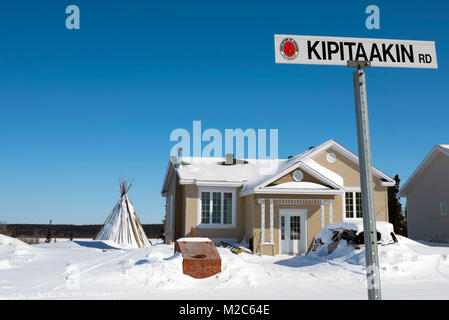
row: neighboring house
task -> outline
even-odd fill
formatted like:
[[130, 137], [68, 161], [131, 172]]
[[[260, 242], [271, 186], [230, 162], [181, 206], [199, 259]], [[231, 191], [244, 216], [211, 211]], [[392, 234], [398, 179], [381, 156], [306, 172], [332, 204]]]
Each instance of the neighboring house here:
[[435, 145], [429, 153], [399, 191], [399, 196], [407, 198], [407, 222], [408, 236], [413, 239], [428, 240], [440, 242], [449, 242], [449, 218], [448, 213], [449, 191], [449, 145]]
[[[228, 154], [226, 158], [183, 158], [181, 164], [178, 157], [173, 157], [169, 162], [162, 189], [162, 195], [166, 198], [165, 241], [169, 242], [188, 235], [193, 227], [195, 236], [232, 241], [248, 241], [254, 252], [269, 255], [306, 253], [316, 235], [327, 223], [362, 218], [362, 209], [358, 157], [335, 141], [331, 140], [319, 146], [287, 159], [268, 160], [256, 159], [239, 160]], [[377, 169], [373, 167], [376, 219], [388, 222], [388, 209], [387, 188], [394, 185], [394, 180]]]

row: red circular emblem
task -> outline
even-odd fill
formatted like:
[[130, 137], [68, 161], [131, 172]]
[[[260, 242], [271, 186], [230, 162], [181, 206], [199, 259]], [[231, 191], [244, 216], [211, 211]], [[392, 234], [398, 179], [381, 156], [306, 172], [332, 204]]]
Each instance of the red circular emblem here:
[[285, 54], [290, 57], [293, 56], [296, 50], [295, 46], [291, 41], [287, 41], [284, 45], [284, 47], [283, 49]]
[[293, 39], [291, 38], [286, 38], [281, 41], [280, 46], [280, 52], [282, 57], [287, 60], [292, 60], [296, 58], [299, 55], [298, 46], [297, 42]]

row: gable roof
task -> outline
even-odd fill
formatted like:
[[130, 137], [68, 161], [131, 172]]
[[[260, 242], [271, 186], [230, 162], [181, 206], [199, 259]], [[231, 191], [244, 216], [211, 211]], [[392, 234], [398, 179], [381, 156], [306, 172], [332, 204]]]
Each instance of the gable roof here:
[[400, 197], [406, 197], [408, 192], [413, 185], [416, 180], [422, 175], [425, 170], [432, 162], [437, 155], [441, 154], [445, 155], [449, 157], [449, 145], [445, 144], [440, 144], [434, 146], [428, 154], [400, 189], [399, 194]]
[[[331, 147], [358, 165], [358, 157], [332, 139], [317, 147], [309, 149], [297, 155], [287, 159], [244, 159], [249, 163], [243, 164], [236, 164], [227, 166], [219, 164], [224, 158], [197, 158], [193, 157], [185, 159], [189, 164], [176, 167], [170, 162], [167, 171], [161, 193], [165, 197], [168, 187], [167, 185], [173, 171], [178, 175], [180, 184], [195, 184], [201, 186], [219, 186], [242, 187], [241, 196], [243, 196], [254, 193], [262, 193], [267, 192], [274, 193], [278, 192], [283, 193], [293, 193], [295, 189], [272, 186], [265, 188], [273, 182], [292, 171], [298, 168], [308, 173], [316, 178], [323, 183], [324, 187], [328, 186], [331, 188], [307, 188], [308, 184], [302, 184], [300, 193], [313, 193], [318, 192], [331, 194], [342, 193], [344, 189], [343, 184], [343, 178], [334, 172], [318, 164], [312, 158]], [[394, 185], [394, 180], [379, 170], [373, 167], [373, 174], [385, 182], [385, 185]]]

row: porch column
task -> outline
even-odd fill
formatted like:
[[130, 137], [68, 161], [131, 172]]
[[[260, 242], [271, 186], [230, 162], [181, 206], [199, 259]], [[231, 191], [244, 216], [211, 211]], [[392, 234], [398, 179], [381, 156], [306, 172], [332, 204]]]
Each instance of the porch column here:
[[320, 205], [321, 221], [321, 229], [324, 228], [325, 221], [324, 220], [324, 200], [320, 200]]
[[329, 223], [332, 223], [333, 221], [333, 207], [332, 209], [333, 200], [329, 200], [328, 202], [329, 208]]
[[274, 200], [272, 199], [270, 199], [270, 243], [274, 243]]
[[265, 243], [265, 199], [260, 199], [259, 202], [261, 206], [261, 244]]

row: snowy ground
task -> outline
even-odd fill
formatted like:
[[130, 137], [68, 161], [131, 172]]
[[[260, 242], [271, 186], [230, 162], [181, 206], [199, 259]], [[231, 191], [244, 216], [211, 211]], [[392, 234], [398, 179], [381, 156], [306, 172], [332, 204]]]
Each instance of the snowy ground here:
[[[173, 246], [159, 244], [146, 248], [134, 250], [124, 250], [113, 247], [112, 243], [88, 240], [64, 241], [49, 244], [27, 245], [17, 240], [0, 235], [0, 299], [146, 299], [367, 299], [363, 251], [341, 246], [330, 256], [322, 257], [317, 254], [306, 256], [279, 256], [274, 258], [243, 253], [238, 255], [232, 254], [228, 249], [218, 248], [222, 259], [222, 272], [218, 275], [207, 279], [197, 280], [182, 274], [182, 257], [173, 253]], [[449, 245], [416, 242], [405, 238], [400, 238], [400, 245], [380, 247], [380, 255], [383, 299], [449, 299]]]

